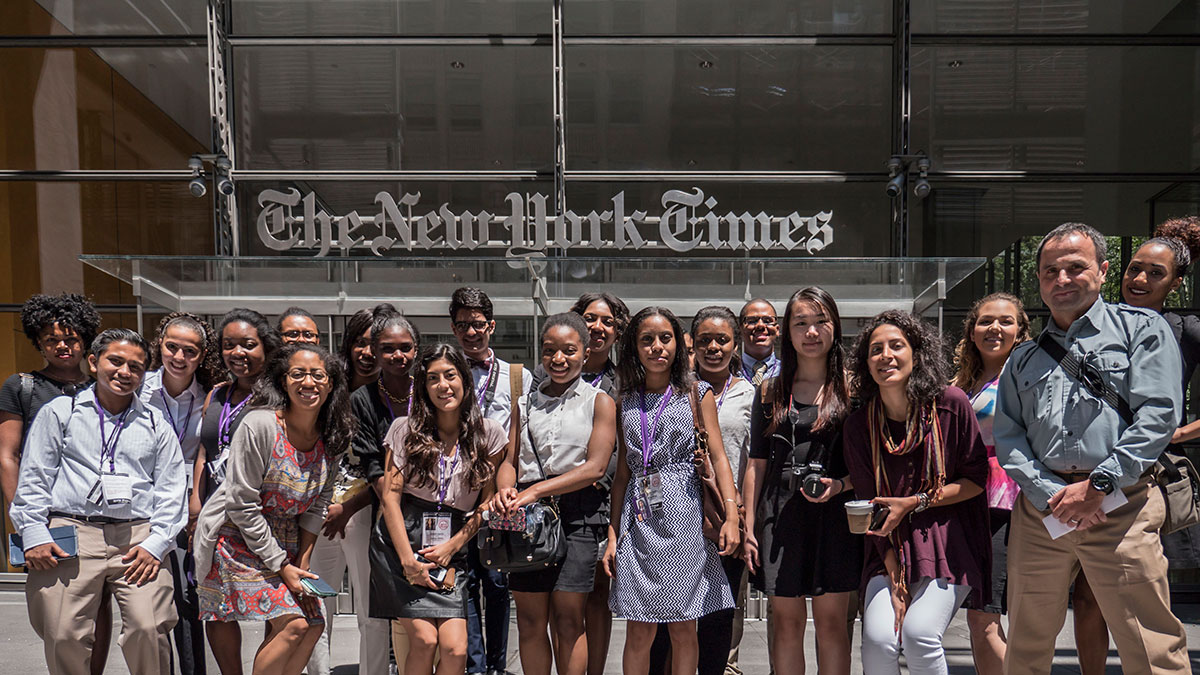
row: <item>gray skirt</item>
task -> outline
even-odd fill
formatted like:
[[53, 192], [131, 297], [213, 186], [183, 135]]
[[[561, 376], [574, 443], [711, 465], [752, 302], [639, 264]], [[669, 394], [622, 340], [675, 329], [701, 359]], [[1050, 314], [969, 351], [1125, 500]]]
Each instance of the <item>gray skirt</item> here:
[[[450, 561], [455, 573], [455, 587], [447, 591], [412, 585], [405, 579], [402, 567], [381, 511], [374, 524], [369, 549], [370, 568], [370, 617], [375, 618], [427, 618], [438, 619], [466, 617], [466, 545]], [[405, 494], [402, 499], [405, 526], [413, 552], [422, 549], [422, 514], [427, 511], [437, 511], [437, 504]], [[463, 512], [443, 507], [443, 512], [450, 511], [452, 531], [459, 532], [466, 518]]]

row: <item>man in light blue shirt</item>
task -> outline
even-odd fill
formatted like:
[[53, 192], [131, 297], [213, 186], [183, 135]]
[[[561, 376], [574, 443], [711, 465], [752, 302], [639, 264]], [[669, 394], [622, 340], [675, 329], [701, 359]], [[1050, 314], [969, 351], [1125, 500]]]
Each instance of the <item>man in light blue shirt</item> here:
[[[1009, 635], [1005, 663], [1006, 675], [1048, 673], [1066, 611], [1069, 586], [1082, 569], [1113, 635], [1125, 673], [1190, 672], [1182, 623], [1171, 613], [1166, 560], [1158, 537], [1165, 513], [1162, 493], [1149, 479], [1150, 470], [1179, 425], [1181, 356], [1169, 326], [1156, 311], [1105, 303], [1099, 296], [1108, 268], [1104, 238], [1090, 226], [1068, 222], [1042, 239], [1037, 260], [1041, 296], [1052, 314], [1041, 336], [1014, 349], [1001, 374], [994, 427], [996, 457], [1023, 491], [1012, 513], [1008, 554]], [[1119, 490], [1128, 503], [1105, 512], [1104, 501]], [[1071, 530], [1055, 539], [1049, 531], [1051, 524]], [[1051, 354], [1056, 346], [1067, 354], [1061, 361]]]
[[780, 362], [774, 348], [780, 332], [776, 310], [770, 302], [762, 298], [755, 298], [746, 303], [742, 308], [739, 317], [742, 349], [741, 360], [741, 376], [756, 386], [764, 380], [779, 375]]
[[[88, 675], [96, 615], [102, 594], [112, 593], [123, 620], [120, 641], [131, 673], [171, 673], [168, 634], [176, 621], [171, 576], [158, 572], [165, 553], [186, 521], [186, 480], [179, 440], [161, 413], [142, 403], [137, 396], [149, 358], [148, 345], [138, 333], [123, 329], [109, 329], [96, 337], [88, 360], [97, 385], [73, 397], [59, 397], [44, 406], [31, 425], [10, 517], [20, 534], [29, 569], [26, 591], [30, 623], [44, 642], [45, 655], [51, 675]], [[49, 530], [63, 526], [74, 528], [78, 555], [69, 559]]]

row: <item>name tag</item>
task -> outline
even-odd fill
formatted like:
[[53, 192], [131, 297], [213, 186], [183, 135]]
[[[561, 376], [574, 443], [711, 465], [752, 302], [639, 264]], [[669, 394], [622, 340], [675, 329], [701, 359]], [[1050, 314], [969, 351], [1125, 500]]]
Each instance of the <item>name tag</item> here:
[[661, 480], [661, 474], [656, 471], [642, 476], [639, 480], [639, 499], [641, 503], [641, 510], [645, 513], [661, 512], [663, 503], [663, 494]]
[[445, 543], [450, 540], [452, 534], [451, 529], [451, 515], [447, 513], [431, 512], [424, 512], [423, 517], [422, 540], [422, 547], [436, 546]]
[[108, 505], [121, 505], [130, 504], [132, 500], [132, 482], [128, 474], [110, 473], [102, 473], [100, 477], [101, 490], [105, 501]]

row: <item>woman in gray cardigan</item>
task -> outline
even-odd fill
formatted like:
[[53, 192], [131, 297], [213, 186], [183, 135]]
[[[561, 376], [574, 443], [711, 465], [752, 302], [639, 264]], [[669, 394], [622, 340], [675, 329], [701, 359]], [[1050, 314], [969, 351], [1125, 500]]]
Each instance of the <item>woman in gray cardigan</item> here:
[[344, 366], [320, 346], [298, 343], [281, 349], [255, 387], [252, 410], [237, 430], [230, 448], [226, 479], [208, 501], [199, 515], [194, 543], [201, 620], [209, 621], [266, 620], [266, 636], [254, 659], [254, 674], [300, 674], [325, 623], [316, 597], [306, 594], [300, 580], [317, 578], [307, 567], [333, 486], [335, 457], [347, 448], [353, 427]]

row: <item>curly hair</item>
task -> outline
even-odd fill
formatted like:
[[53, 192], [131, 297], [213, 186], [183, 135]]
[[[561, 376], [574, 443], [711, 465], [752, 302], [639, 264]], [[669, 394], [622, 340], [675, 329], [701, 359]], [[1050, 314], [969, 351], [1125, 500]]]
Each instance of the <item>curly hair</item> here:
[[1173, 280], [1186, 275], [1192, 262], [1200, 256], [1200, 217], [1194, 216], [1185, 216], [1166, 220], [1155, 229], [1153, 238], [1146, 241], [1143, 245], [1157, 244], [1165, 246], [1173, 253], [1175, 265]]
[[962, 336], [954, 351], [954, 362], [956, 373], [951, 384], [966, 391], [971, 391], [983, 373], [982, 357], [973, 337], [976, 324], [979, 318], [981, 308], [990, 302], [999, 301], [1009, 302], [1015, 307], [1018, 330], [1014, 346], [1030, 339], [1030, 321], [1021, 300], [1012, 294], [1000, 292], [987, 295], [973, 303], [963, 323]]
[[650, 306], [641, 310], [632, 317], [628, 329], [622, 334], [617, 369], [617, 379], [620, 384], [620, 395], [625, 395], [640, 391], [645, 385], [645, 369], [638, 355], [637, 333], [642, 323], [654, 316], [659, 316], [667, 320], [671, 327], [674, 341], [677, 346], [670, 368], [670, 386], [678, 393], [684, 393], [695, 378], [688, 366], [687, 352], [684, 348], [684, 331], [680, 322], [673, 312], [662, 306]]
[[329, 379], [330, 391], [318, 414], [316, 427], [323, 439], [327, 456], [334, 457], [347, 450], [356, 428], [356, 421], [350, 403], [348, 375], [340, 360], [323, 347], [309, 343], [297, 343], [285, 346], [274, 352], [262, 376], [255, 381], [250, 407], [274, 410], [287, 410], [291, 404], [285, 381], [292, 356], [303, 351], [313, 352], [321, 359]]
[[[792, 384], [798, 368], [797, 348], [792, 342], [790, 326], [798, 304], [805, 303], [814, 305], [826, 314], [832, 325], [833, 339], [826, 360], [825, 382], [822, 386], [817, 420], [813, 427], [813, 432], [836, 428], [847, 414], [849, 407], [849, 396], [845, 375], [846, 356], [842, 336], [840, 313], [835, 300], [829, 293], [820, 287], [813, 286], [798, 290], [788, 300], [780, 329], [782, 334], [781, 339], [780, 374], [773, 381], [770, 388], [772, 402], [790, 401], [792, 394]], [[777, 404], [772, 411], [772, 418], [767, 431], [772, 434], [787, 417], [787, 407]]]
[[40, 350], [41, 346], [39, 340], [43, 331], [57, 324], [62, 328], [73, 330], [79, 337], [85, 352], [89, 349], [92, 342], [100, 331], [101, 319], [94, 304], [83, 295], [66, 293], [55, 296], [37, 294], [33, 295], [22, 305], [21, 320], [24, 333], [34, 346]]
[[613, 316], [616, 340], [619, 340], [630, 322], [630, 313], [628, 307], [618, 296], [605, 292], [589, 292], [581, 295], [571, 307], [570, 311], [582, 316], [586, 313], [587, 306], [599, 301], [607, 304]]
[[184, 312], [172, 312], [163, 318], [158, 324], [154, 338], [150, 344], [151, 370], [162, 367], [161, 350], [162, 342], [169, 328], [179, 326], [191, 331], [200, 336], [200, 342], [203, 352], [199, 365], [195, 373], [196, 380], [205, 390], [224, 377], [224, 368], [220, 361], [220, 352], [216, 333], [207, 321], [196, 315]]
[[[735, 345], [738, 339], [739, 323], [738, 317], [727, 306], [717, 305], [702, 307], [693, 318], [689, 331], [694, 343], [700, 326], [704, 321], [712, 320], [723, 321], [729, 325]], [[740, 372], [740, 358], [735, 348], [728, 367], [730, 374], [737, 376]], [[699, 375], [699, 359], [697, 359], [696, 374]]]
[[946, 388], [949, 377], [947, 361], [944, 357], [943, 343], [936, 329], [912, 313], [898, 310], [887, 310], [873, 317], [862, 329], [856, 339], [850, 358], [851, 391], [860, 404], [867, 403], [879, 394], [879, 387], [870, 372], [869, 351], [872, 335], [876, 329], [884, 325], [894, 326], [902, 332], [912, 351], [912, 372], [905, 386], [910, 406], [920, 409], [933, 404]]
[[491, 321], [493, 317], [493, 304], [487, 294], [478, 288], [470, 287], [462, 287], [453, 292], [448, 311], [450, 320], [455, 322], [458, 311], [464, 310], [478, 311], [482, 313], [487, 321]]
[[245, 308], [233, 308], [223, 316], [217, 333], [218, 349], [219, 354], [220, 341], [226, 327], [235, 322], [244, 322], [254, 327], [263, 346], [265, 359], [269, 363], [273, 355], [283, 346], [280, 336], [270, 325], [264, 316], [253, 310]]
[[410, 413], [407, 419], [408, 431], [403, 444], [406, 457], [405, 479], [415, 486], [436, 486], [437, 462], [442, 452], [438, 442], [437, 409], [433, 403], [426, 385], [429, 367], [438, 360], [448, 360], [457, 371], [463, 387], [463, 396], [459, 408], [459, 452], [467, 468], [468, 484], [472, 490], [478, 489], [492, 479], [493, 469], [484, 444], [484, 418], [479, 408], [470, 368], [464, 355], [457, 347], [444, 343], [439, 343], [422, 352], [413, 370], [412, 379], [418, 386], [414, 386]]

